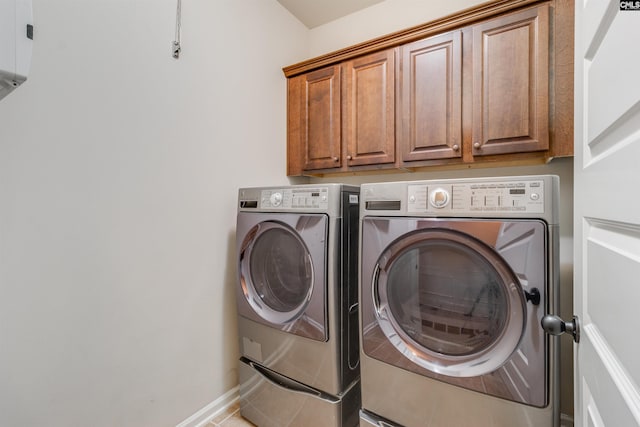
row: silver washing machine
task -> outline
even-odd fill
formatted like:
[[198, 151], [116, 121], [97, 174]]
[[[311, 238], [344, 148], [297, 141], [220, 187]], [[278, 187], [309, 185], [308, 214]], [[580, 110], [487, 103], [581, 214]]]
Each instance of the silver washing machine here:
[[359, 373], [357, 257], [359, 205], [359, 188], [338, 184], [320, 184], [283, 187], [244, 188], [239, 190], [237, 222], [237, 259], [238, 271], [237, 298], [239, 337], [241, 356], [239, 366], [241, 415], [260, 427], [334, 427], [349, 427], [357, 425], [360, 405]]
[[362, 397], [361, 426], [405, 426], [542, 427], [559, 425], [558, 384], [558, 346], [541, 328], [543, 315], [558, 313], [558, 197], [559, 181], [554, 175], [366, 184], [361, 187], [361, 375]]

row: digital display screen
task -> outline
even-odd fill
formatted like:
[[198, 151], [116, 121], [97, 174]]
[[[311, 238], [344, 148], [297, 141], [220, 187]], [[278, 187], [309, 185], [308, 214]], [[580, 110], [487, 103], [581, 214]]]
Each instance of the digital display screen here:
[[319, 197], [320, 193], [318, 192], [312, 192], [311, 195], [313, 197]]
[[525, 193], [525, 189], [511, 189], [509, 190], [510, 194], [515, 195], [524, 195]]

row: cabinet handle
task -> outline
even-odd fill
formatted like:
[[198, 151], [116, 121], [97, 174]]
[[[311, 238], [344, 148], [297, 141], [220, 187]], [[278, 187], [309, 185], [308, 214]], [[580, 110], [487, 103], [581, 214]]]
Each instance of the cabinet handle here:
[[347, 160], [352, 160], [352, 156], [351, 155], [347, 155]]
[[334, 162], [338, 162], [339, 160], [339, 158], [337, 157], [333, 157]]
[[475, 149], [479, 149], [481, 148], [481, 144], [478, 142], [477, 142], [473, 144], [473, 146]]
[[459, 147], [460, 149], [459, 145], [455, 144], [452, 147], [453, 151], [457, 151], [455, 152], [459, 151]]

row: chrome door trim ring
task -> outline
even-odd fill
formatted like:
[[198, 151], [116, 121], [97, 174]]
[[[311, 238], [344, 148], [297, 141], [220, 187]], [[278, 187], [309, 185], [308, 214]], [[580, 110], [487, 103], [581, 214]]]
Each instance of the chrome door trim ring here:
[[[297, 233], [286, 224], [276, 221], [265, 221], [257, 224], [249, 231], [240, 251], [239, 267], [240, 271], [240, 284], [242, 293], [250, 306], [259, 316], [271, 323], [278, 325], [284, 325], [296, 320], [305, 310], [309, 304], [314, 287], [314, 267], [312, 258], [307, 247], [304, 242]], [[254, 243], [260, 236], [273, 229], [281, 229], [291, 234], [305, 251], [305, 255], [311, 270], [310, 276], [311, 280], [305, 297], [298, 306], [292, 310], [285, 312], [275, 310], [263, 302], [251, 279], [251, 273], [250, 261]]]
[[[523, 291], [517, 278], [508, 265], [495, 250], [472, 236], [462, 232], [449, 229], [431, 228], [421, 229], [404, 234], [389, 245], [381, 254], [376, 263], [371, 285], [374, 313], [383, 332], [391, 344], [406, 357], [414, 363], [434, 373], [456, 377], [469, 377], [482, 375], [495, 371], [507, 361], [519, 344], [524, 328], [526, 308], [524, 302]], [[476, 353], [458, 356], [438, 353], [423, 346], [408, 335], [399, 324], [391, 312], [386, 295], [386, 275], [395, 260], [410, 247], [425, 239], [424, 234], [429, 234], [429, 238], [447, 239], [468, 247], [485, 259], [494, 267], [507, 297], [508, 313], [505, 325], [500, 335], [487, 347]]]

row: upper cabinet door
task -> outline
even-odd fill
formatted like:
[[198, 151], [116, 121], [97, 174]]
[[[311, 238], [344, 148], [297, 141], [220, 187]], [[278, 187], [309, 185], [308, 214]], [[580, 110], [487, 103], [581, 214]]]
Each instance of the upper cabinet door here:
[[301, 134], [303, 149], [303, 170], [337, 168], [341, 166], [341, 92], [340, 65], [334, 65], [304, 75], [302, 95], [303, 104], [301, 110]]
[[390, 49], [345, 62], [344, 67], [344, 80], [345, 88], [343, 121], [344, 125], [345, 153], [347, 165], [352, 166], [393, 163], [395, 158], [395, 49]]
[[474, 156], [545, 150], [549, 149], [549, 87], [549, 44], [548, 40], [549, 24], [549, 5], [545, 5], [498, 18], [473, 26], [473, 78], [472, 151]]
[[398, 119], [401, 124], [401, 152], [403, 162], [461, 157], [462, 127], [461, 123], [462, 55], [460, 30], [408, 44], [401, 48], [402, 67], [401, 84], [401, 99]]

